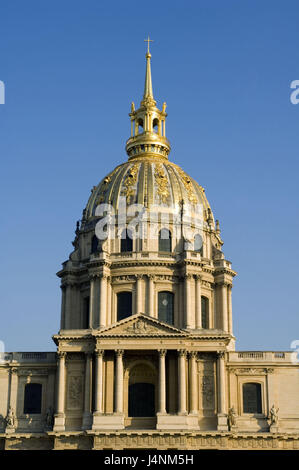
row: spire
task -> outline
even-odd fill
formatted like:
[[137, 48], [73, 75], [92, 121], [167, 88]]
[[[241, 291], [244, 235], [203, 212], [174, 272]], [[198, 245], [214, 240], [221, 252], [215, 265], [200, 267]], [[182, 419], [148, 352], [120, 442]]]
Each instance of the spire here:
[[147, 47], [146, 60], [146, 70], [145, 81], [143, 99], [141, 102], [141, 105], [150, 106], [154, 106], [157, 104], [156, 103], [153, 96], [152, 79], [151, 74], [151, 61], [150, 46], [150, 42], [154, 42], [148, 37], [148, 39], [143, 40], [148, 43]]
[[152, 79], [151, 74], [151, 64], [150, 59], [151, 61], [151, 56], [149, 48], [150, 42], [154, 42], [148, 37], [149, 38], [143, 41], [148, 42], [148, 47], [146, 55], [146, 71], [145, 82], [143, 99], [150, 97], [153, 99]]
[[143, 98], [137, 110], [133, 101], [131, 104], [131, 111], [129, 115], [131, 122], [131, 135], [126, 144], [126, 149], [129, 159], [133, 159], [143, 157], [147, 157], [167, 158], [170, 151], [170, 144], [166, 137], [166, 130], [165, 121], [167, 116], [166, 109], [166, 104], [164, 102], [161, 110], [157, 108], [153, 95], [151, 71], [151, 56], [149, 46], [152, 41], [149, 37], [144, 41], [147, 42], [146, 63], [146, 72]]

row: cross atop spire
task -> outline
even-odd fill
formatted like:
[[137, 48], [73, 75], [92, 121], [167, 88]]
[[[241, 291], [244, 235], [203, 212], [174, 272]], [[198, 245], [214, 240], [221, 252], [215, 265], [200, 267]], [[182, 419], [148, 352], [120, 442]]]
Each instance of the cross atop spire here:
[[143, 40], [148, 43], [147, 51], [146, 56], [146, 69], [145, 82], [143, 99], [144, 105], [146, 101], [150, 104], [156, 105], [155, 101], [154, 103], [153, 92], [152, 84], [151, 69], [151, 56], [149, 46], [150, 48], [150, 42], [154, 42], [148, 37], [148, 39]]
[[154, 42], [153, 39], [152, 41], [148, 35], [148, 38], [143, 41], [148, 43], [148, 46], [147, 53], [150, 54], [150, 42]]

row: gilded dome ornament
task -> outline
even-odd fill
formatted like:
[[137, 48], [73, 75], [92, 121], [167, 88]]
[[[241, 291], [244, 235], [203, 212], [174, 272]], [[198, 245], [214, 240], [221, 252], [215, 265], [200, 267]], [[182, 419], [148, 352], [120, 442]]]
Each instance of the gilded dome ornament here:
[[124, 193], [128, 201], [130, 197], [134, 195], [136, 193], [135, 192], [134, 188], [137, 182], [138, 172], [139, 166], [138, 164], [134, 164], [129, 170], [126, 177], [124, 181], [124, 185], [125, 189], [124, 188]]
[[169, 183], [166, 175], [161, 164], [156, 164], [155, 167], [155, 179], [157, 186], [157, 190], [159, 195], [162, 202], [162, 203], [166, 203], [169, 196]]

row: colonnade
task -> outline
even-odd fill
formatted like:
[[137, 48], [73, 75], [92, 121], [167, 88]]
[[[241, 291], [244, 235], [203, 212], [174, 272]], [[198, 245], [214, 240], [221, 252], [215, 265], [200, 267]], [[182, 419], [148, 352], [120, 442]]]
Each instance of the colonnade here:
[[[179, 282], [173, 290], [174, 294], [179, 297], [177, 304], [180, 312], [180, 325], [175, 324], [175, 326], [183, 328], [200, 330], [203, 326], [202, 321], [202, 308], [201, 301], [202, 295], [207, 297], [209, 301], [209, 316], [208, 327], [221, 329], [226, 332], [232, 333], [232, 322], [231, 283], [222, 282], [215, 284], [211, 293], [207, 295], [202, 288], [203, 282], [202, 276], [197, 274], [187, 274], [180, 278]], [[93, 275], [90, 279], [90, 300], [88, 328], [104, 328], [110, 322], [115, 323], [115, 313], [111, 312], [111, 280], [109, 276], [105, 275]], [[135, 304], [133, 307], [133, 312], [138, 313], [146, 313], [151, 316], [155, 316], [156, 283], [160, 279], [153, 274], [135, 274]], [[62, 329], [72, 329], [71, 320], [74, 311], [73, 304], [77, 309], [81, 302], [76, 296], [77, 287], [72, 283], [67, 283], [63, 286], [62, 303]], [[166, 285], [165, 290], [169, 290]]]
[[[178, 370], [177, 382], [178, 398], [178, 402], [177, 415], [198, 415], [199, 387], [197, 364], [197, 352], [193, 351], [187, 352], [185, 349], [177, 350]], [[115, 350], [114, 401], [114, 414], [119, 415], [124, 415], [124, 357], [125, 351], [122, 349]], [[55, 419], [54, 431], [56, 422], [59, 423], [56, 430], [61, 430], [61, 419], [65, 414], [65, 403], [66, 369], [65, 364], [66, 356], [66, 352], [58, 352], [58, 358], [57, 381], [57, 403]], [[99, 415], [104, 414], [103, 404], [104, 400], [103, 372], [104, 350], [95, 350], [94, 399], [94, 414]], [[92, 415], [92, 377], [93, 357], [90, 352], [85, 355], [84, 411], [83, 415], [82, 428], [88, 429]], [[218, 396], [217, 409], [218, 415], [225, 416], [227, 412], [226, 385], [225, 356], [225, 352], [217, 353], [217, 398]], [[157, 414], [167, 415], [166, 404], [167, 385], [166, 374], [166, 363], [167, 349], [162, 349], [157, 351], [159, 358], [158, 383], [158, 393]], [[188, 360], [190, 361], [190, 373], [187, 374]]]

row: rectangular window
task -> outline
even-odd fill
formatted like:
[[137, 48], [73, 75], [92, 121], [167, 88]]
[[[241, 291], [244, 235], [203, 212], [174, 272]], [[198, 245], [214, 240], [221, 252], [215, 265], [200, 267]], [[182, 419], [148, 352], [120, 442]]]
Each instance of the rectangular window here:
[[170, 292], [159, 292], [158, 295], [158, 319], [167, 323], [172, 324], [174, 323], [174, 294]]
[[26, 384], [25, 388], [24, 403], [24, 414], [40, 414], [41, 412], [42, 389], [42, 385], [41, 384], [33, 383], [29, 383], [31, 384]]

